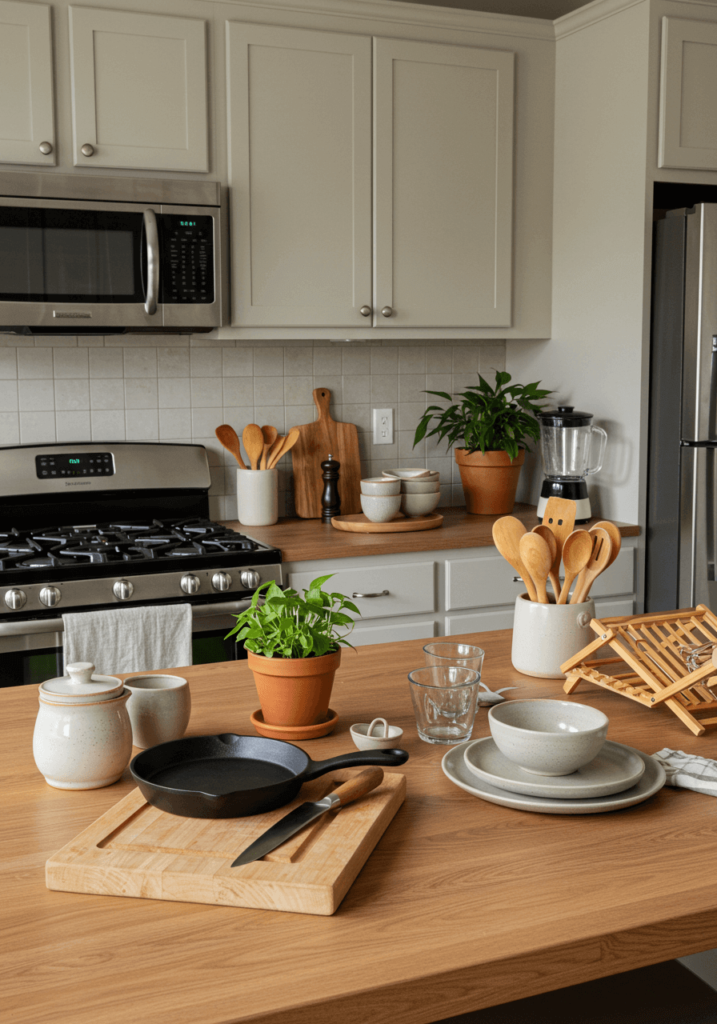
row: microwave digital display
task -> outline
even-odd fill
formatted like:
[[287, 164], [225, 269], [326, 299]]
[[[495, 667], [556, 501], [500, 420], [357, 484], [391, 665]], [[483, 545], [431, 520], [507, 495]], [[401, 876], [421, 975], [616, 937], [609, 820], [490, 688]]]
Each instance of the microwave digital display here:
[[214, 279], [213, 272], [214, 256], [213, 219], [208, 216], [198, 216], [191, 219], [175, 215], [162, 214], [158, 219], [160, 233], [161, 265], [160, 285], [161, 289], [161, 303], [210, 303], [214, 301]]

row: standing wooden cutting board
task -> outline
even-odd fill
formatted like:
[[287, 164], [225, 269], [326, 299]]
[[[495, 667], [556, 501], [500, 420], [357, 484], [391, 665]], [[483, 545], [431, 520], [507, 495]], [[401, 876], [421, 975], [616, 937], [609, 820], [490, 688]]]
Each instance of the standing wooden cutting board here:
[[352, 514], [361, 512], [360, 493], [361, 470], [357, 429], [355, 425], [333, 420], [330, 411], [331, 392], [326, 388], [318, 388], [313, 391], [313, 398], [319, 412], [319, 418], [312, 423], [300, 426], [300, 436], [292, 450], [295, 504], [296, 514], [302, 518], [320, 518], [322, 513], [321, 498], [323, 487], [321, 464], [330, 454], [340, 463], [339, 478], [339, 490], [342, 514]]

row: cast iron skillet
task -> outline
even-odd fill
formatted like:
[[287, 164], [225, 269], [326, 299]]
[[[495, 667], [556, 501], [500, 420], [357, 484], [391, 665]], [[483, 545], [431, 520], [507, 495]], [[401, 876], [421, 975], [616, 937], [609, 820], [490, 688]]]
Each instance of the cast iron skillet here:
[[229, 734], [182, 738], [149, 748], [136, 755], [130, 765], [131, 773], [146, 800], [163, 811], [186, 817], [201, 818], [226, 818], [252, 815], [275, 809], [291, 801], [304, 783], [335, 769], [369, 765], [394, 766], [404, 764], [410, 755], [404, 750], [372, 750], [348, 753], [326, 760], [313, 762], [301, 748], [287, 742], [263, 737]]

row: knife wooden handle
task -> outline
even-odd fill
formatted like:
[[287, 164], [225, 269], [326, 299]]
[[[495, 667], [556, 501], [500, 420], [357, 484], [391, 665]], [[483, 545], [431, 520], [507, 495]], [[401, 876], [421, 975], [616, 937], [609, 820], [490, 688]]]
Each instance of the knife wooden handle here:
[[384, 774], [383, 769], [379, 767], [372, 767], [363, 771], [337, 788], [331, 795], [339, 798], [341, 807], [359, 798], [379, 786], [383, 780]]

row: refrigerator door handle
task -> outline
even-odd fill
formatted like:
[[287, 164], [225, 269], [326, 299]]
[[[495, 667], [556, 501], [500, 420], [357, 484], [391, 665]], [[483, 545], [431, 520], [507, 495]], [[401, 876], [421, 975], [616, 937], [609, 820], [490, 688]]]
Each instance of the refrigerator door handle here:
[[717, 449], [717, 440], [694, 441], [682, 440], [680, 442], [680, 446], [685, 448], [702, 449]]

